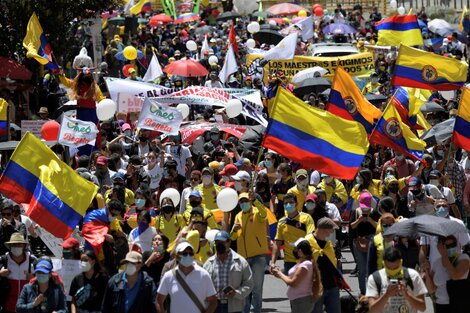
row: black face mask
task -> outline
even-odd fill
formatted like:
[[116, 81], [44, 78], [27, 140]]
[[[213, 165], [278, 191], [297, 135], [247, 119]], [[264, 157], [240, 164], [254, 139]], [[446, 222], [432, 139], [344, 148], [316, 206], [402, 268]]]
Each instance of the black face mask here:
[[173, 213], [174, 211], [174, 207], [170, 205], [166, 205], [162, 207], [162, 212], [166, 214]]
[[227, 251], [226, 247], [224, 243], [217, 243], [216, 246], [216, 252], [219, 254], [223, 254]]
[[196, 207], [200, 206], [201, 202], [199, 201], [190, 201], [191, 208], [192, 206], [193, 208]]
[[388, 188], [389, 192], [393, 193], [397, 193], [399, 188], [397, 187], [399, 186], [392, 186]]
[[148, 138], [143, 136], [139, 136], [139, 140], [142, 142], [147, 142]]
[[299, 259], [298, 250], [296, 249], [293, 250], [293, 255], [295, 259]]

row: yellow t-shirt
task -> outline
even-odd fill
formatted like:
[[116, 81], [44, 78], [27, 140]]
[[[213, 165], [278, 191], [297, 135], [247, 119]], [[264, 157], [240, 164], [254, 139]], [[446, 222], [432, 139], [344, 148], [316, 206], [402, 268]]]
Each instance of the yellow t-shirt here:
[[314, 222], [312, 218], [308, 213], [301, 212], [294, 218], [283, 217], [279, 220], [276, 235], [274, 240], [279, 240], [284, 242], [284, 258], [285, 262], [295, 262], [296, 260], [293, 255], [293, 246], [296, 241], [300, 238], [304, 237], [308, 234], [312, 233], [315, 229]]
[[[378, 198], [381, 198], [382, 194], [382, 185], [381, 180], [373, 179], [369, 186], [367, 190], [374, 196]], [[350, 193], [350, 195], [354, 200], [358, 201], [361, 193], [361, 190], [359, 190], [359, 184], [356, 184], [353, 188]]]
[[216, 199], [219, 192], [221, 191], [222, 187], [221, 187], [217, 185], [213, 184], [208, 188], [203, 187], [203, 184], [200, 184], [193, 189], [196, 190], [200, 191], [202, 198], [202, 207], [207, 209], [209, 210], [213, 210], [218, 209]]
[[179, 214], [173, 214], [169, 221], [162, 215], [158, 216], [156, 219], [155, 227], [157, 231], [162, 233], [163, 234], [169, 239], [170, 243], [174, 241], [176, 238], [179, 232], [185, 225], [183, 217]]
[[[218, 224], [217, 223], [214, 217], [214, 216], [210, 210], [204, 208], [203, 211], [204, 216], [204, 220], [208, 223], [208, 228], [213, 229], [220, 229], [220, 225]], [[183, 213], [183, 217], [185, 222], [185, 225], [189, 225], [190, 221], [191, 213], [192, 209], [191, 207], [186, 209]]]
[[297, 185], [295, 185], [288, 190], [286, 194], [291, 193], [295, 195], [297, 200], [297, 204], [296, 207], [298, 212], [302, 211], [303, 205], [305, 201], [306, 197], [306, 195], [314, 193], [316, 188], [313, 186], [309, 186], [307, 190], [307, 193], [305, 194], [300, 190], [297, 187]]

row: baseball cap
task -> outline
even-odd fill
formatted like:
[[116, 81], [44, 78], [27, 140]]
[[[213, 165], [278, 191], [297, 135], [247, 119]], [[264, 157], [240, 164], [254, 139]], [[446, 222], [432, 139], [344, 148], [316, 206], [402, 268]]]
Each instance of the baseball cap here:
[[176, 168], [177, 166], [177, 162], [174, 160], [167, 160], [164, 165], [165, 167], [169, 167]]
[[229, 234], [225, 231], [219, 231], [215, 236], [214, 241], [226, 241], [230, 238]]
[[53, 267], [52, 266], [51, 262], [47, 260], [42, 260], [37, 263], [35, 268], [34, 273], [40, 272], [45, 274], [49, 274], [52, 270]]
[[189, 197], [195, 197], [202, 198], [202, 196], [199, 190], [194, 190], [190, 193]]
[[360, 208], [371, 208], [372, 202], [372, 195], [368, 192], [364, 192], [360, 194], [358, 202], [359, 202]]
[[99, 165], [107, 165], [107, 158], [104, 156], [99, 156], [96, 161], [96, 164]]
[[240, 193], [240, 194], [238, 198], [239, 200], [244, 199], [248, 199], [250, 198], [248, 193], [247, 192], [244, 192]]
[[209, 168], [211, 168], [213, 170], [218, 170], [220, 167], [220, 163], [217, 161], [213, 161], [209, 163]]
[[128, 73], [130, 74], [136, 72], [136, 70], [132, 67], [128, 69]]
[[429, 174], [429, 177], [441, 177], [442, 175], [442, 173], [438, 170], [431, 170]]
[[233, 164], [238, 167], [239, 167], [243, 165], [246, 165], [250, 167], [251, 165], [251, 161], [247, 158], [241, 157], [243, 158], [241, 158], [235, 163]]
[[193, 251], [194, 249], [193, 247], [189, 242], [185, 241], [180, 243], [176, 246], [175, 251], [177, 252], [175, 253], [180, 253], [187, 249], [189, 246]]
[[304, 176], [307, 177], [308, 175], [307, 171], [304, 169], [300, 169], [298, 170], [297, 170], [295, 175], [296, 177], [296, 178], [300, 176]]
[[338, 227], [335, 222], [331, 219], [327, 217], [322, 217], [324, 218], [319, 219], [316, 226], [320, 229], [338, 229]]
[[175, 56], [180, 56], [181, 54], [180, 50], [176, 50], [174, 53]]
[[78, 248], [79, 246], [79, 242], [76, 238], [72, 238], [70, 237], [64, 241], [64, 242], [58, 245], [62, 246], [65, 249], [70, 249], [74, 247]]
[[310, 200], [311, 201], [315, 202], [316, 203], [318, 199], [317, 195], [313, 194], [308, 194], [306, 197], [305, 202]]
[[233, 164], [226, 164], [224, 168], [220, 173], [221, 176], [235, 175], [236, 174], [238, 170], [237, 167]]
[[124, 123], [123, 125], [122, 123], [121, 130], [124, 131], [130, 129], [131, 129], [131, 128], [130, 124], [126, 123]]
[[114, 180], [112, 181], [120, 179], [121, 180], [125, 180], [125, 176], [124, 174], [120, 172], [116, 172], [113, 176], [112, 179]]
[[233, 175], [232, 174], [231, 178], [237, 181], [242, 180], [250, 181], [251, 179], [251, 177], [249, 173], [245, 171], [240, 171]]
[[210, 133], [219, 134], [219, 129], [217, 127], [213, 127], [210, 129]]
[[408, 187], [410, 191], [414, 190], [418, 190], [421, 185], [421, 180], [419, 178], [415, 177], [411, 177], [408, 181]]
[[202, 171], [201, 172], [203, 175], [206, 171], [207, 172], [211, 175], [213, 175], [214, 171], [209, 167], [204, 167]]
[[123, 263], [128, 263], [126, 262], [135, 263], [142, 263], [142, 254], [136, 251], [131, 251], [127, 253], [125, 258], [123, 261]]

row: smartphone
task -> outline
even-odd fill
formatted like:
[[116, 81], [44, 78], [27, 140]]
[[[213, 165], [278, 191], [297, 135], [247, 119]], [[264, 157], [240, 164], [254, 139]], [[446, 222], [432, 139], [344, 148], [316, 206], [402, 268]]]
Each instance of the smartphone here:
[[390, 284], [393, 285], [398, 285], [399, 283], [400, 282], [396, 279], [390, 279]]
[[222, 292], [225, 294], [227, 294], [231, 292], [231, 291], [235, 289], [231, 286], [225, 286], [227, 287], [223, 288]]

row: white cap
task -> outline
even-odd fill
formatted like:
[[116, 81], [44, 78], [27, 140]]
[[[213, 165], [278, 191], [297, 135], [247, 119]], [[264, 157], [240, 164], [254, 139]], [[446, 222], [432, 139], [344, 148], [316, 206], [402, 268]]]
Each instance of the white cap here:
[[237, 181], [242, 180], [250, 181], [251, 179], [251, 177], [249, 173], [245, 171], [241, 170], [243, 171], [238, 171], [236, 174], [231, 176], [231, 178]]
[[193, 247], [189, 242], [185, 241], [180, 243], [176, 246], [176, 250], [175, 248], [176, 253], [180, 253], [184, 251], [185, 250], [189, 247], [193, 250], [195, 249]]
[[306, 241], [307, 239], [302, 237], [300, 238], [294, 243], [294, 247], [297, 247], [302, 241]]

